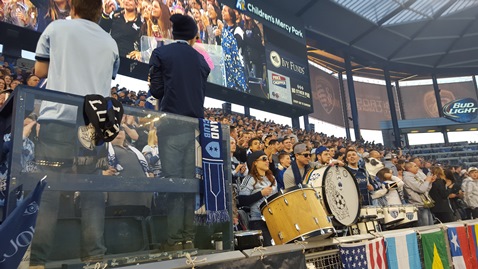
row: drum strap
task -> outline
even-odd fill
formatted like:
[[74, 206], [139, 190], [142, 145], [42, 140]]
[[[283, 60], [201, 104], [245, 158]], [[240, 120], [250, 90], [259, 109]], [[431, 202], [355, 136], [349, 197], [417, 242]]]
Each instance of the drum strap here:
[[302, 184], [303, 181], [306, 175], [306, 170], [307, 172], [310, 168], [309, 164], [304, 167], [304, 172], [302, 176], [300, 173], [300, 171], [298, 166], [296, 162], [295, 161], [291, 163], [292, 170], [294, 177], [296, 185], [301, 184]]

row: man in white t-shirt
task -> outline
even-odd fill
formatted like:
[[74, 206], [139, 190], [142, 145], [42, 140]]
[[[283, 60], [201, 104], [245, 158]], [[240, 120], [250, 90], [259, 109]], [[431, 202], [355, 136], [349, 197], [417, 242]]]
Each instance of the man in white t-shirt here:
[[[35, 75], [39, 77], [48, 79], [46, 87], [52, 90], [79, 95], [98, 94], [109, 97], [112, 78], [116, 76], [119, 66], [119, 59], [118, 48], [115, 41], [97, 23], [102, 11], [102, 0], [71, 0], [71, 20], [57, 20], [53, 22], [44, 30], [37, 44], [36, 52]], [[41, 105], [38, 122], [41, 126], [36, 147], [36, 160], [43, 172], [73, 173], [73, 166], [75, 155], [78, 149], [75, 142], [77, 135], [77, 107], [73, 106], [43, 101]], [[102, 259], [106, 250], [103, 240], [104, 220], [104, 199], [101, 192], [84, 192], [82, 196], [82, 238], [81, 255], [83, 260]], [[60, 192], [52, 191], [45, 191], [42, 198], [41, 207], [36, 226], [35, 238], [32, 245], [31, 264], [37, 268], [43, 268], [48, 258], [54, 236], [58, 214]], [[82, 173], [101, 173], [105, 175], [111, 175], [115, 172], [111, 169], [102, 171], [90, 166], [83, 169]]]

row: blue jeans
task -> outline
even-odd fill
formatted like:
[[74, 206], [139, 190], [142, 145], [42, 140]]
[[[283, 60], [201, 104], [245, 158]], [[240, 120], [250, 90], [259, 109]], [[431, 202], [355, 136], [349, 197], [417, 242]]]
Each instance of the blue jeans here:
[[418, 210], [418, 226], [424, 226], [433, 225], [434, 223], [434, 219], [432, 214], [429, 208], [419, 207]]

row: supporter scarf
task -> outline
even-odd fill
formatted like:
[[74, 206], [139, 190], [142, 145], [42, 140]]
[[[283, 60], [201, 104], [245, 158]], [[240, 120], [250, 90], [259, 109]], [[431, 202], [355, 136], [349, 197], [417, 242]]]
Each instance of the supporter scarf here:
[[[291, 162], [292, 171], [294, 176], [295, 182], [296, 185], [301, 184], [303, 183], [308, 170], [310, 169], [310, 165], [306, 165], [304, 168], [304, 173], [302, 176], [300, 173], [299, 167], [295, 161]], [[305, 184], [308, 184], [308, 180], [307, 183]]]
[[203, 119], [199, 119], [200, 141], [202, 152], [202, 181], [204, 192], [203, 201], [206, 211], [206, 218], [197, 218], [198, 223], [209, 224], [227, 222], [230, 220], [226, 204], [226, 198], [225, 181], [223, 155], [221, 144], [222, 144], [222, 135], [220, 123]]

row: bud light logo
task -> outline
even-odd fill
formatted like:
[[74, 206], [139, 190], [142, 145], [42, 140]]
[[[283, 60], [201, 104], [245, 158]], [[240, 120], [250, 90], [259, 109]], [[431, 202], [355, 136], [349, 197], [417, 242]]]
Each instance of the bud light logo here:
[[478, 104], [476, 100], [471, 98], [466, 98], [457, 100], [448, 103], [443, 106], [443, 111], [445, 118], [458, 122], [462, 123], [469, 122], [476, 118], [478, 114]]

